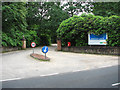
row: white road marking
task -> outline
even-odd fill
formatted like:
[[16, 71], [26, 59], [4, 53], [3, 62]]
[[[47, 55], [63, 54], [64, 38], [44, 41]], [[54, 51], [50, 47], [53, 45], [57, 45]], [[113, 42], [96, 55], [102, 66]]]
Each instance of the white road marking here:
[[10, 79], [0, 80], [0, 82], [7, 81], [18, 80], [23, 78], [14, 78]]
[[41, 75], [39, 76], [50, 76], [60, 74], [58, 73], [53, 73], [53, 74]]
[[[14, 78], [10, 79], [0, 80], [0, 82], [6, 81], [10, 81], [24, 79], [22, 78]], [[46, 76], [50, 76], [60, 74], [58, 73], [53, 73], [53, 74], [41, 75], [40, 74], [41, 77]]]
[[71, 71], [74, 72], [78, 72], [83, 70], [73, 70], [75, 71]]
[[120, 85], [120, 83], [114, 83], [116, 84], [112, 84], [112, 86], [116, 86]]

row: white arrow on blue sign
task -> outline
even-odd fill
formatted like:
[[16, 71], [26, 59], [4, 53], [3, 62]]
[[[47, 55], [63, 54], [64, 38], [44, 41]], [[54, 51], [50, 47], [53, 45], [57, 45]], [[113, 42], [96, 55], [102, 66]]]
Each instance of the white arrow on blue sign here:
[[43, 54], [44, 53], [47, 53], [48, 51], [48, 47], [46, 46], [45, 45], [42, 49]]

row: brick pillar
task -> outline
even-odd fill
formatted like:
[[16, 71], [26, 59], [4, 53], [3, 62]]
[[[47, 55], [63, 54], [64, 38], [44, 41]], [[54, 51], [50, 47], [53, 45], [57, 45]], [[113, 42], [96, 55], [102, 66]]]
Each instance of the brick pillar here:
[[58, 51], [61, 50], [61, 40], [57, 40], [57, 49]]
[[22, 49], [26, 49], [26, 40], [23, 35], [22, 44]]

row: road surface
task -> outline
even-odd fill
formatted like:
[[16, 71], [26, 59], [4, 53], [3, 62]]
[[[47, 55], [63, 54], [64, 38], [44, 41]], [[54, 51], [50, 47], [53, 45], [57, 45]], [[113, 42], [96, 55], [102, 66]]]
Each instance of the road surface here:
[[65, 73], [58, 74], [45, 76], [31, 77], [33, 78], [26, 78], [18, 80], [4, 81], [2, 85], [3, 85], [3, 88], [119, 88], [116, 86], [112, 87], [112, 83], [113, 84], [117, 82], [118, 82], [118, 70], [117, 72], [118, 67], [117, 66], [113, 66], [113, 67], [99, 69], [93, 70], [84, 71], [80, 71]]
[[[3, 79], [0, 78], [0, 81], [3, 81], [3, 87], [32, 87], [31, 83], [32, 84], [33, 84], [33, 87], [39, 87], [39, 85], [35, 83], [35, 81], [39, 83], [40, 85], [40, 87], [46, 87], [44, 86], [45, 84], [49, 85], [47, 87], [62, 87], [60, 86], [67, 87], [72, 87], [71, 84], [74, 87], [89, 87], [89, 85], [93, 85], [91, 86], [94, 87], [110, 87], [112, 83], [118, 82], [117, 81], [118, 70], [119, 69], [115, 68], [118, 64], [118, 56], [100, 55], [88, 54], [84, 54], [67, 52], [55, 51], [56, 46], [50, 46], [47, 55], [50, 59], [50, 62], [45, 62], [37, 60], [33, 59], [35, 58], [30, 57], [30, 54], [33, 52], [32, 48], [25, 50], [16, 51], [5, 53], [2, 54], [2, 63], [0, 62], [1, 65], [0, 66], [2, 66], [2, 73], [0, 73], [0, 77]], [[41, 47], [38, 47], [34, 49], [34, 51], [35, 53], [44, 55], [41, 51]], [[97, 83], [101, 80], [105, 81], [102, 85], [100, 82], [99, 86]], [[88, 76], [84, 77], [85, 76], [84, 72], [92, 72], [93, 74], [88, 74], [90, 73], [85, 74]], [[105, 72], [104, 69], [107, 68], [112, 68]], [[98, 73], [102, 71], [102, 69], [104, 73]], [[92, 80], [94, 81], [90, 84], [90, 82]], [[51, 85], [52, 83], [53, 83], [57, 85]], [[74, 82], [70, 82], [71, 79]], [[50, 76], [48, 77], [43, 77], [45, 76]], [[31, 82], [30, 82], [32, 79], [33, 83]], [[52, 81], [52, 82], [50, 85], [51, 79]], [[94, 85], [95, 83], [98, 85]], [[95, 72], [97, 73], [94, 74], [94, 72]], [[60, 82], [58, 81], [63, 80]], [[107, 82], [111, 81], [110, 82], [110, 83]], [[89, 82], [88, 83], [88, 84], [85, 83]], [[64, 84], [64, 85], [61, 84], [65, 83]], [[83, 84], [82, 82], [83, 79]], [[110, 78], [111, 76], [111, 80]], [[48, 79], [49, 77], [49, 81]]]

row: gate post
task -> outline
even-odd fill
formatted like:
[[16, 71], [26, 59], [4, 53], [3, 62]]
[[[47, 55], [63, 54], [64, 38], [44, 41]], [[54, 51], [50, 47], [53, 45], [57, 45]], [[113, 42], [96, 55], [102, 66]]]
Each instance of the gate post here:
[[26, 49], [26, 38], [25, 40], [24, 36], [23, 34], [22, 45], [22, 49]]
[[59, 39], [57, 39], [57, 50], [60, 51], [61, 51], [61, 40]]

